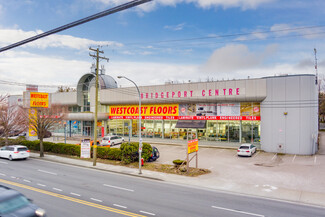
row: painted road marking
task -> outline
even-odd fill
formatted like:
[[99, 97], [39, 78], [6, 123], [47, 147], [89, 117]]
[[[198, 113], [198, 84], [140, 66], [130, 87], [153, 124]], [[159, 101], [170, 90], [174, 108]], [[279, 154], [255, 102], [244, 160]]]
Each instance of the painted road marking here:
[[112, 204], [115, 206], [126, 209], [128, 207], [120, 205], [116, 204]]
[[75, 193], [72, 192], [69, 194], [80, 197], [82, 195]]
[[16, 177], [15, 176], [11, 176], [11, 178], [16, 179]]
[[139, 211], [142, 213], [149, 215], [155, 216], [155, 214], [153, 213], [148, 212], [144, 211]]
[[248, 215], [261, 217], [265, 217], [266, 216], [258, 214], [246, 212], [232, 209], [224, 208], [222, 207], [212, 206], [212, 208], [223, 210], [233, 212], [244, 214]]
[[32, 181], [24, 179], [23, 181], [30, 183]]
[[316, 155], [314, 159], [314, 164], [316, 164], [317, 160], [317, 159]]
[[64, 191], [62, 189], [54, 188], [51, 189], [58, 191]]
[[99, 202], [103, 202], [103, 201], [98, 199], [92, 198], [89, 199]]
[[0, 161], [0, 163], [4, 164], [8, 164], [9, 163]]
[[295, 154], [292, 160], [292, 164], [295, 160], [296, 156]]
[[43, 187], [46, 187], [46, 185], [38, 183], [36, 184]]
[[7, 176], [4, 174], [0, 173], [1, 176]]
[[104, 186], [113, 188], [126, 191], [134, 192], [134, 190], [120, 187], [116, 186], [109, 185], [107, 184], [103, 184]]
[[57, 175], [57, 173], [50, 172], [48, 171], [38, 169], [40, 170], [37, 171], [41, 172], [53, 175]]
[[14, 182], [1, 179], [0, 178], [0, 182], [11, 185], [26, 189], [44, 194], [58, 198], [66, 200], [77, 203], [96, 208], [120, 214], [127, 216], [134, 217], [145, 217], [145, 216], [138, 214], [125, 211], [102, 205], [86, 201], [71, 197], [56, 193], [48, 191], [47, 191], [33, 187], [27, 186], [28, 185], [21, 184]]

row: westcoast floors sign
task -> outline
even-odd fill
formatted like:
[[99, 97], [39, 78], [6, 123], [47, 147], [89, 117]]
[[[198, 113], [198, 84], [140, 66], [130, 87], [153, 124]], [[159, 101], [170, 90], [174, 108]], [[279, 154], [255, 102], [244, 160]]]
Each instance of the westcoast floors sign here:
[[[144, 105], [141, 106], [141, 118], [151, 120], [242, 120], [259, 121], [260, 119], [259, 104], [253, 103], [244, 103], [242, 106], [241, 103], [213, 104], [166, 104]], [[139, 105], [117, 105], [115, 106], [109, 106], [109, 119], [139, 119]]]

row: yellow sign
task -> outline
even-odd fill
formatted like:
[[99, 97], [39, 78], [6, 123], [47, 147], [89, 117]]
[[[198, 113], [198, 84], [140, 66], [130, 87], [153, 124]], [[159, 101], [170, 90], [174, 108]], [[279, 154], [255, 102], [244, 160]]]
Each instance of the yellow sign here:
[[[37, 119], [37, 110], [35, 109], [29, 109], [29, 119], [31, 123], [33, 121], [34, 123]], [[37, 136], [37, 134], [31, 125], [30, 123], [29, 130], [29, 135], [30, 137]]]
[[195, 152], [199, 151], [198, 150], [198, 139], [196, 139], [188, 141], [188, 154]]
[[[179, 108], [178, 104], [158, 104], [156, 105], [142, 105], [141, 108], [141, 115], [144, 116], [178, 116], [179, 112]], [[117, 106], [110, 106], [109, 109], [110, 116], [139, 116], [139, 106], [137, 105], [119, 105]]]
[[30, 107], [37, 107], [48, 108], [49, 97], [48, 93], [32, 92], [30, 92]]

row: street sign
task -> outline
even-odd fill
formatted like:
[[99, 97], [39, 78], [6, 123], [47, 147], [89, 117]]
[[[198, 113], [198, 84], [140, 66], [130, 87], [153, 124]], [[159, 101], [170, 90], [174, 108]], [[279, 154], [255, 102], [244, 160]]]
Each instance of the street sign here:
[[80, 158], [90, 158], [90, 151], [91, 150], [90, 146], [91, 148], [90, 143], [90, 139], [85, 139], [81, 140]]

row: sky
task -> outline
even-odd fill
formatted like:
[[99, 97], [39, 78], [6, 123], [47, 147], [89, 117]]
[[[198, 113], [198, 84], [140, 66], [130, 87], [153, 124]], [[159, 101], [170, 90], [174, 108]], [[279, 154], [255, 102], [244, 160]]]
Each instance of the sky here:
[[[89, 47], [101, 49], [109, 60], [99, 62], [106, 68], [106, 74], [117, 80], [119, 87], [133, 86], [129, 81], [117, 79], [117, 76], [126, 76], [140, 86], [165, 84], [167, 82], [181, 83], [256, 78], [287, 74], [315, 74], [315, 60], [314, 49], [316, 47], [319, 78], [323, 78], [325, 43], [325, 1], [321, 0], [164, 0], [154, 0], [140, 6], [97, 19], [61, 32], [0, 53], [0, 94], [21, 94], [26, 89], [25, 84], [39, 85], [39, 91], [56, 92], [58, 86], [75, 87], [82, 75], [90, 72], [90, 67], [95, 61], [90, 55]], [[78, 20], [127, 2], [127, 0], [0, 0], [0, 48]]]

